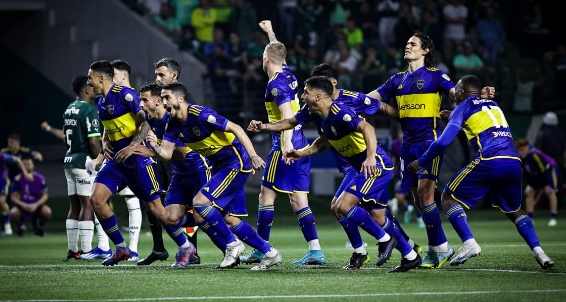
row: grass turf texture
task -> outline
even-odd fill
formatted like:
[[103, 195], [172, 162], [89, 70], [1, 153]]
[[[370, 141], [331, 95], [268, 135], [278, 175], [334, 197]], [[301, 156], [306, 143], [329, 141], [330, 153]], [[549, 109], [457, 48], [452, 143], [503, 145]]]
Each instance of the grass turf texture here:
[[[312, 197], [311, 201], [320, 240], [328, 261], [324, 267], [294, 267], [289, 263], [301, 258], [308, 250], [286, 198], [279, 198], [276, 204], [276, 215], [270, 242], [282, 252], [283, 264], [265, 271], [250, 271], [251, 266], [244, 265], [228, 270], [212, 270], [222, 260], [222, 253], [213, 246], [204, 233], [199, 232], [199, 251], [203, 264], [179, 270], [170, 268], [177, 247], [164, 232], [166, 247], [171, 255], [167, 261], [155, 263], [148, 267], [137, 267], [134, 262], [120, 262], [116, 267], [103, 267], [99, 261], [76, 261], [64, 262], [67, 250], [64, 221], [68, 203], [65, 198], [53, 198], [48, 203], [57, 210], [44, 238], [33, 236], [29, 226], [23, 238], [9, 237], [0, 238], [0, 301], [185, 301], [190, 300], [213, 301], [231, 300], [246, 301], [266, 300], [358, 301], [404, 301], [418, 299], [441, 301], [566, 301], [566, 231], [566, 220], [561, 219], [555, 228], [547, 228], [546, 210], [539, 210], [535, 224], [542, 246], [556, 263], [555, 269], [543, 272], [512, 223], [496, 210], [472, 210], [467, 213], [474, 235], [482, 247], [482, 255], [458, 267], [451, 267], [447, 264], [441, 269], [415, 270], [402, 274], [386, 273], [400, 262], [400, 255], [396, 250], [390, 260], [381, 268], [374, 267], [378, 252], [374, 239], [362, 233], [372, 260], [359, 271], [343, 271], [342, 266], [347, 263], [352, 252], [344, 247], [347, 238], [328, 210], [329, 198]], [[152, 243], [144, 220], [138, 253], [143, 257], [150, 253]], [[426, 234], [414, 224], [402, 225], [412, 238], [426, 249]], [[443, 224], [450, 242], [456, 251], [462, 244], [444, 216]], [[127, 214], [124, 203], [116, 196], [114, 203], [121, 224], [127, 224]], [[246, 220], [255, 226], [256, 196], [251, 194], [248, 198], [250, 217]]]

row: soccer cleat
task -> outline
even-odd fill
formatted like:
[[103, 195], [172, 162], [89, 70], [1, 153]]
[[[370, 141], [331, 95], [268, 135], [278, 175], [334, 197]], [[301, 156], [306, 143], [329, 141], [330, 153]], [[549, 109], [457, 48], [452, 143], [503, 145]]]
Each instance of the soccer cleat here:
[[423, 250], [421, 246], [415, 243], [414, 242], [413, 250], [418, 254], [422, 253], [422, 249]]
[[408, 205], [406, 210], [404, 214], [404, 224], [408, 224], [411, 222], [413, 211], [414, 213], [414, 206], [410, 205]]
[[278, 250], [277, 253], [274, 257], [269, 257], [265, 256], [262, 260], [259, 265], [252, 267], [251, 270], [267, 270], [269, 267], [277, 265], [282, 262], [282, 257]]
[[76, 253], [71, 250], [69, 250], [67, 255], [66, 259], [73, 260], [77, 260], [81, 259], [81, 251], [76, 252]]
[[426, 226], [423, 219], [421, 218], [423, 217], [419, 217], [418, 219], [417, 217], [417, 226], [419, 229], [423, 229], [427, 227]]
[[256, 263], [260, 263], [264, 256], [265, 255], [258, 250], [257, 249], [253, 249], [251, 253], [245, 256], [240, 256], [239, 260], [240, 258], [241, 263], [247, 264]]
[[378, 258], [376, 264], [376, 266], [380, 266], [387, 262], [391, 256], [392, 252], [395, 248], [397, 243], [396, 239], [390, 236], [390, 240], [383, 242], [378, 242]]
[[421, 268], [434, 268], [438, 262], [438, 257], [436, 252], [434, 252], [429, 246], [429, 248], [426, 253], [424, 258], [422, 259]]
[[548, 223], [548, 226], [551, 227], [555, 227], [557, 224], [557, 220], [553, 218], [551, 218]]
[[131, 257], [126, 261], [137, 261], [139, 260], [139, 256], [137, 252], [135, 252], [131, 251]]
[[543, 252], [536, 254], [535, 258], [537, 262], [542, 268], [543, 270], [547, 270], [552, 268], [554, 265], [555, 264], [553, 260]]
[[448, 251], [446, 252], [438, 252], [437, 255], [438, 262], [435, 268], [441, 268], [443, 264], [444, 264], [448, 261], [453, 257], [455, 253], [453, 249], [449, 246], [448, 247]]
[[362, 255], [364, 254], [354, 252], [351, 257], [350, 260], [349, 264], [345, 265], [342, 269], [349, 270], [359, 270], [361, 266], [367, 264], [371, 259], [369, 255], [369, 254]]
[[189, 248], [179, 248], [177, 254], [176, 252], [175, 261], [171, 266], [173, 268], [186, 268], [190, 263], [190, 256], [194, 255], [194, 254], [196, 250], [193, 244], [192, 245], [191, 243]]
[[104, 259], [106, 259], [112, 256], [112, 252], [111, 250], [107, 250], [105, 251], [97, 247], [88, 252], [80, 255], [80, 258], [84, 260]]
[[229, 268], [234, 267], [234, 264], [239, 260], [239, 256], [243, 251], [244, 253], [245, 248], [244, 244], [238, 239], [237, 238], [234, 242], [227, 246], [226, 252], [223, 260], [219, 266], [219, 268]]
[[200, 264], [201, 264], [201, 260], [199, 255], [196, 253], [196, 249], [195, 252], [195, 253], [190, 256], [189, 260], [189, 264], [193, 265]]
[[326, 263], [326, 259], [324, 253], [320, 250], [309, 250], [309, 252], [299, 260], [295, 261], [290, 264], [294, 265], [323, 265]]
[[401, 263], [389, 272], [391, 273], [396, 272], [406, 272], [412, 269], [415, 269], [421, 266], [422, 260], [422, 258], [417, 253], [417, 257], [413, 260], [409, 260], [405, 258], [402, 258]]
[[102, 264], [104, 266], [112, 266], [117, 264], [121, 261], [126, 261], [132, 256], [131, 252], [128, 247], [124, 247], [116, 246], [116, 248], [112, 256], [103, 261]]
[[168, 259], [169, 255], [166, 249], [161, 252], [157, 252], [152, 250], [152, 252], [145, 258], [137, 262], [138, 267], [139, 266], [143, 266], [150, 265], [154, 262], [158, 260], [160, 261], [164, 261]]
[[468, 246], [464, 245], [458, 249], [458, 254], [451, 260], [450, 261], [450, 265], [455, 266], [462, 264], [463, 264], [469, 259], [472, 257], [479, 256], [481, 253], [481, 248], [478, 243], [474, 243]]
[[34, 232], [34, 235], [41, 237], [44, 237], [45, 236], [45, 232], [43, 228], [42, 227], [38, 227]]

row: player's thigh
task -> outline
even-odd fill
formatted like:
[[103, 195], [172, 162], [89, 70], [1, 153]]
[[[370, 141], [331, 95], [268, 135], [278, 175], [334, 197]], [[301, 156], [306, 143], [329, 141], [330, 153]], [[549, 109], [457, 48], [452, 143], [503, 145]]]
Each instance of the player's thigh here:
[[418, 159], [417, 154], [414, 153], [410, 145], [402, 143], [400, 153], [400, 157], [401, 181], [404, 186], [411, 188], [417, 187], [418, 183], [418, 174], [414, 173], [408, 169], [408, 165], [413, 161]]
[[51, 218], [52, 214], [52, 210], [48, 205], [44, 204], [41, 208], [40, 212], [39, 213], [42, 218], [47, 219]]
[[151, 164], [144, 167], [131, 168], [127, 168], [120, 166], [119, 168], [124, 178], [123, 180], [137, 198], [145, 202], [159, 201], [161, 204], [160, 197], [162, 191], [159, 180], [156, 175], [155, 170], [155, 164]]
[[[65, 168], [64, 171], [65, 176], [67, 185], [67, 191], [69, 196], [77, 194], [77, 181], [76, 176], [71, 168]], [[91, 193], [93, 192], [89, 192], [89, 194]]]
[[266, 161], [266, 168], [262, 180], [262, 186], [274, 191], [284, 193], [290, 194], [294, 192], [308, 192], [310, 184], [310, 158], [306, 158], [298, 160], [291, 164], [286, 164], [282, 159], [282, 151], [278, 150], [271, 150]]
[[444, 190], [445, 194], [447, 194], [467, 209], [471, 208], [480, 201], [483, 197], [489, 193], [489, 189], [491, 178], [489, 166], [485, 162], [481, 162], [479, 159], [473, 161], [465, 167], [460, 170], [447, 184]]
[[232, 199], [235, 194], [240, 192], [243, 189], [246, 182], [250, 176], [250, 173], [241, 172], [240, 169], [224, 168], [216, 172], [211, 178], [200, 190], [200, 193], [212, 202], [217, 203], [221, 200], [225, 202]]
[[187, 210], [187, 207], [183, 204], [170, 204], [166, 206], [165, 205], [165, 209], [168, 220], [176, 222], [184, 216]]
[[239, 218], [248, 216], [245, 191], [242, 186], [238, 191], [234, 192], [229, 202], [226, 204], [227, 199], [215, 201], [214, 204], [216, 207], [220, 208], [221, 212], [224, 216], [237, 217]]
[[521, 207], [522, 200], [521, 197], [522, 188], [521, 167], [519, 162], [515, 160], [515, 163], [511, 163], [506, 166], [499, 167], [499, 173], [497, 181], [492, 181], [491, 189], [492, 204], [494, 207], [498, 207], [503, 213], [512, 213], [518, 211]]
[[377, 169], [376, 173], [370, 177], [366, 178], [363, 174], [359, 173], [354, 179], [353, 184], [348, 187], [345, 191], [350, 193], [357, 197], [360, 206], [368, 211], [376, 209], [385, 208], [388, 202], [379, 200], [387, 189], [387, 185], [392, 176], [393, 171], [389, 170]]
[[119, 188], [123, 188], [126, 184], [123, 180], [125, 176], [118, 166], [112, 160], [103, 165], [99, 172], [96, 175], [94, 182], [94, 186], [92, 191], [91, 200], [96, 200], [101, 199], [101, 202], [107, 202], [109, 197], [117, 192]]

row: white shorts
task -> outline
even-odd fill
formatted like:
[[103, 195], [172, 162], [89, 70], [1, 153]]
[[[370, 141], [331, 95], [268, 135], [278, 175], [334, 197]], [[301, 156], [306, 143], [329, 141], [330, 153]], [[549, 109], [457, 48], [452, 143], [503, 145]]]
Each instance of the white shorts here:
[[68, 191], [68, 195], [91, 196], [91, 192], [92, 193], [95, 176], [88, 173], [86, 169], [70, 168], [65, 168], [64, 170], [67, 183]]

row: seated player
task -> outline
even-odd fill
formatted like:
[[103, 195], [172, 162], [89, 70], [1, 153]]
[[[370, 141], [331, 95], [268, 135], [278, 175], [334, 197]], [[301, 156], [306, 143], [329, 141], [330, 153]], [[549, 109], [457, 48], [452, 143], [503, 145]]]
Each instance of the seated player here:
[[10, 162], [15, 162], [20, 169], [24, 174], [25, 178], [29, 180], [33, 180], [33, 174], [27, 172], [20, 158], [6, 153], [0, 152], [0, 212], [1, 212], [4, 229], [2, 234], [8, 236], [12, 235], [13, 233], [10, 222], [10, 211], [9, 206], [7, 202], [7, 196], [9, 189], [10, 184], [10, 180], [8, 177], [8, 171], [5, 163]]

